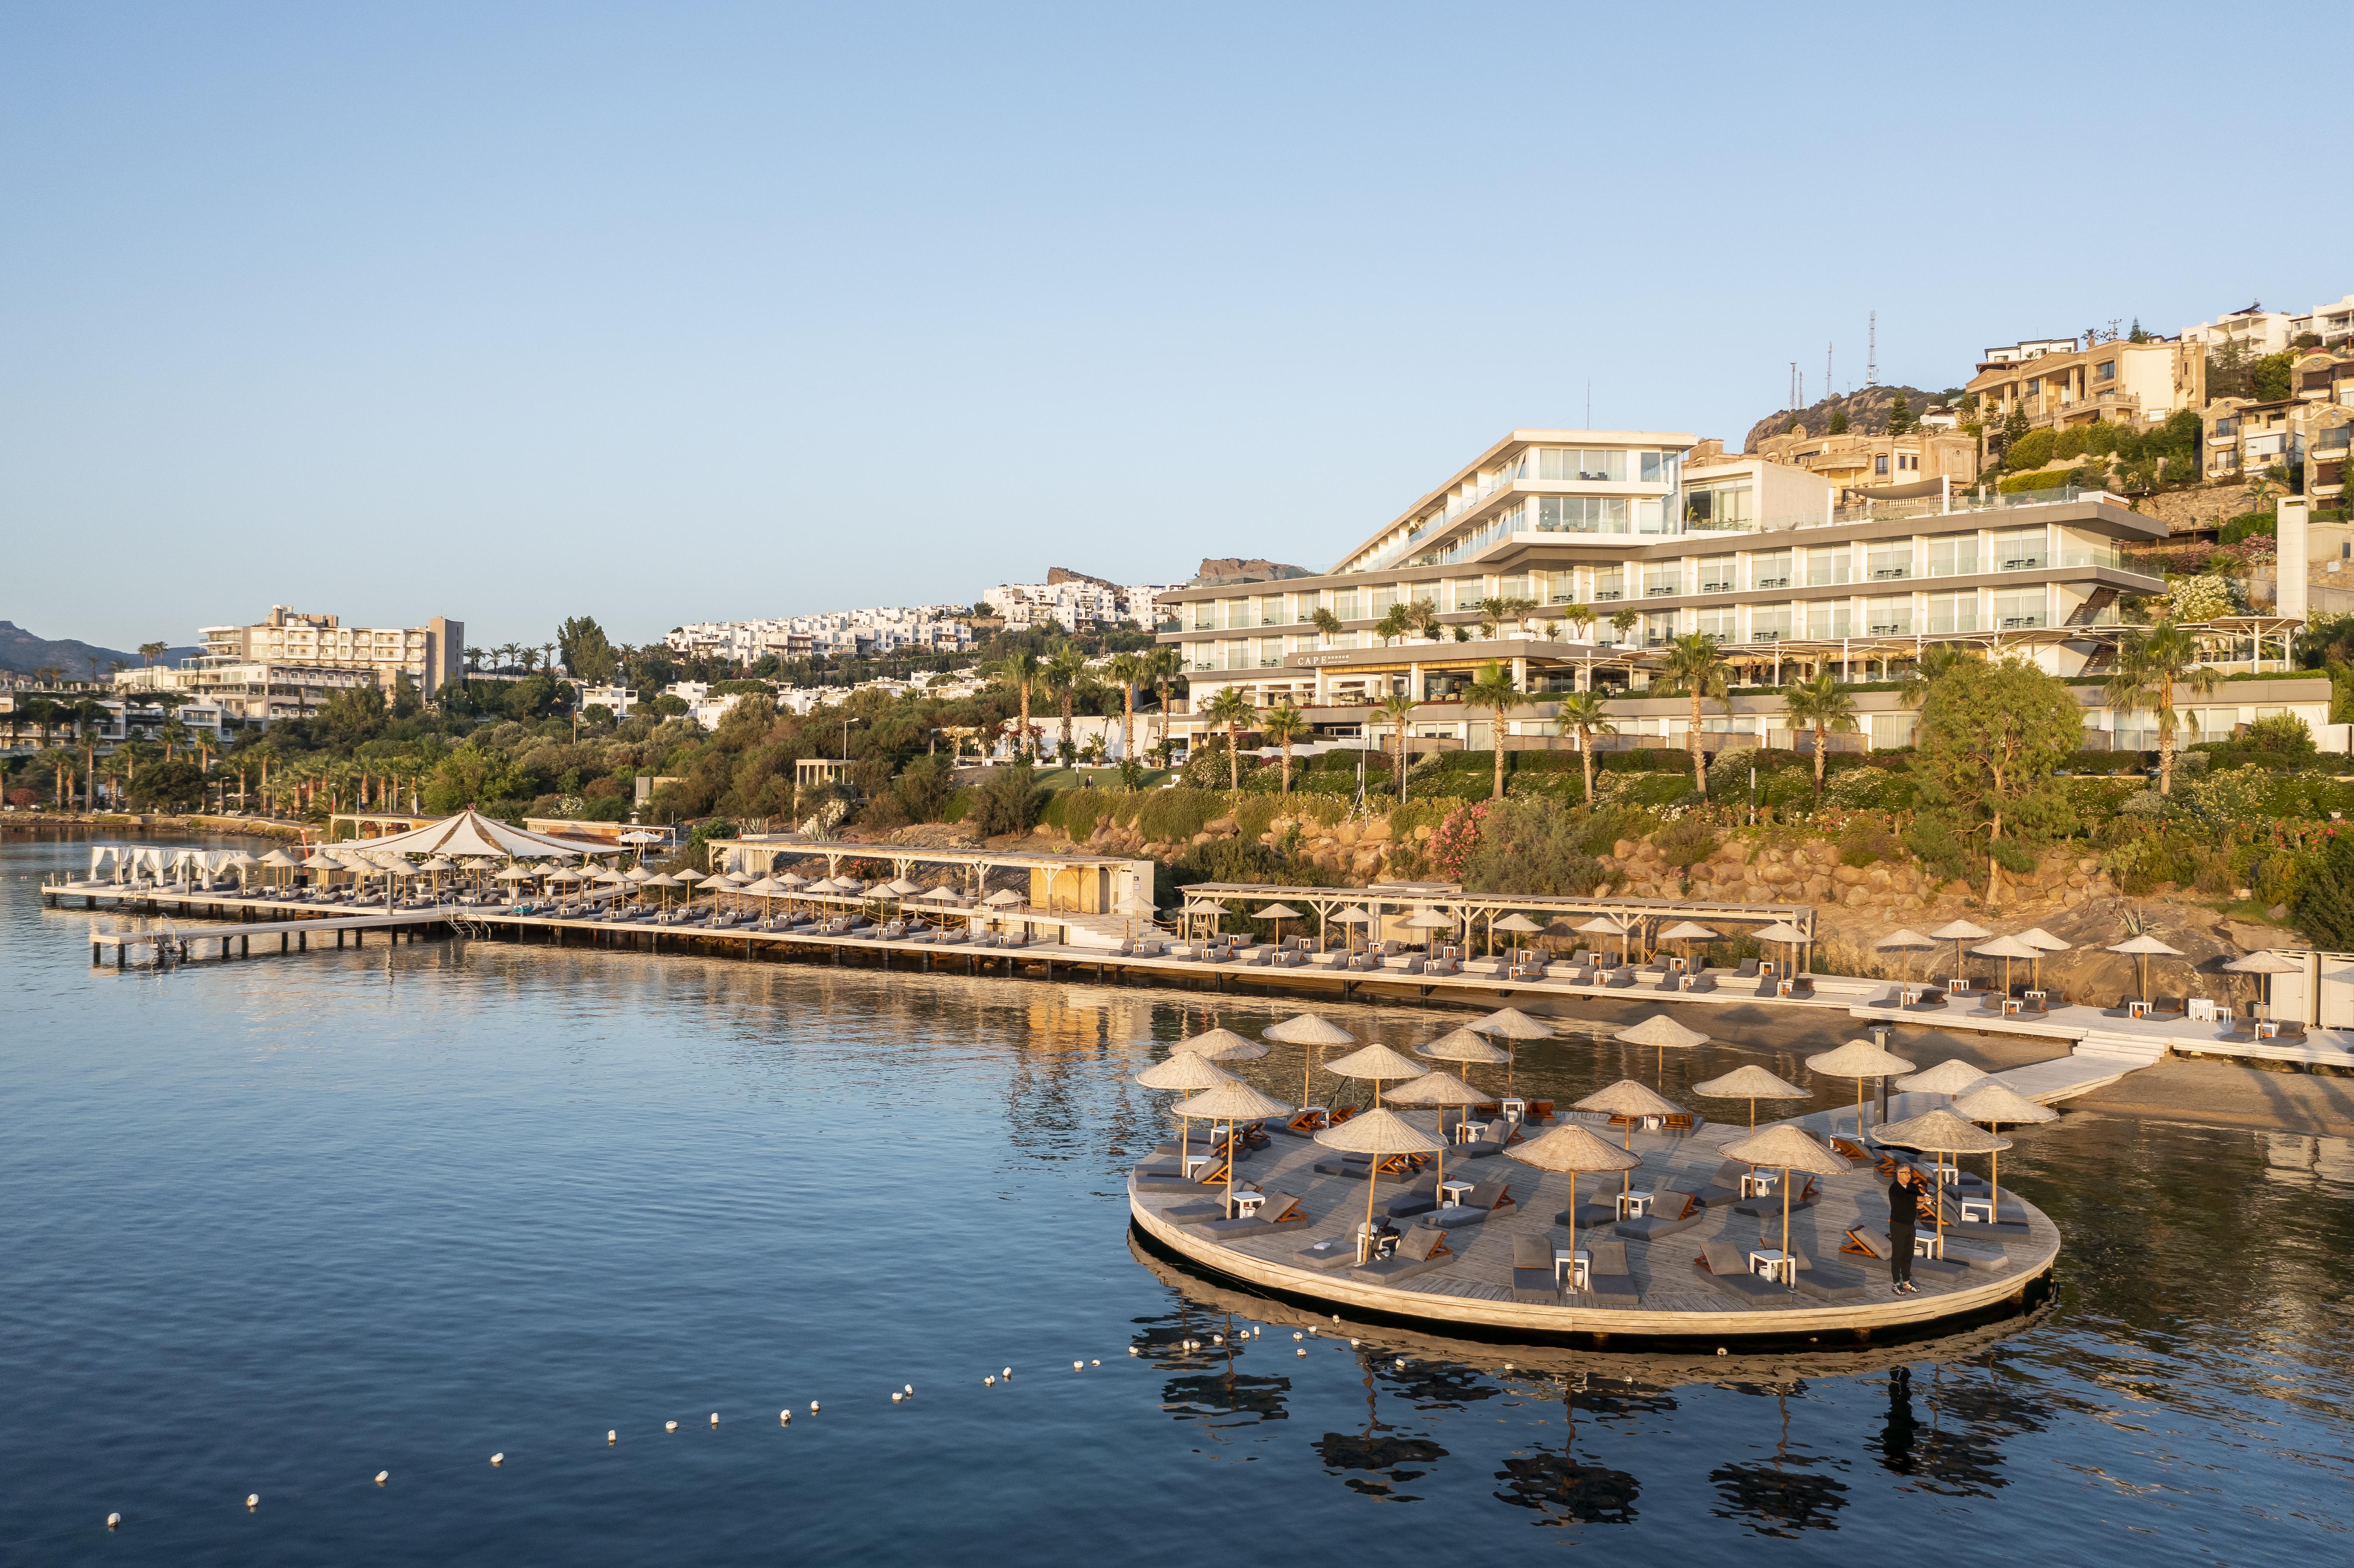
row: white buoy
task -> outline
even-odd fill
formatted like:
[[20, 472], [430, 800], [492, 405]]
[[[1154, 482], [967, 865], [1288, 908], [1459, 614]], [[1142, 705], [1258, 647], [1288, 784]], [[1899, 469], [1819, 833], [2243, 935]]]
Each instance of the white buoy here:
[[1084, 1370], [1084, 1361], [1080, 1360], [1075, 1360], [1072, 1364], [1074, 1370]]
[[257, 1510], [260, 1499], [258, 1493], [249, 1494], [246, 1499], [246, 1505], [249, 1510]]
[[1357, 1339], [1352, 1338], [1350, 1341], [1352, 1349], [1360, 1348], [1360, 1342]]
[[780, 1410], [779, 1416], [780, 1424], [789, 1425], [790, 1419], [790, 1413], [789, 1408]]
[[118, 1529], [122, 1521], [122, 1515], [118, 1512], [111, 1512], [107, 1516], [106, 1526], [110, 1531]]
[[1296, 1355], [1299, 1357], [1305, 1357], [1308, 1353], [1303, 1346], [1296, 1351]]
[[1296, 1330], [1293, 1337], [1296, 1342], [1302, 1340], [1304, 1336], [1300, 1331]]
[[1396, 1359], [1394, 1362], [1394, 1371], [1404, 1371], [1407, 1364], [1405, 1359], [1401, 1357]]
[[811, 1404], [810, 1409], [812, 1414], [818, 1413], [821, 1407], [818, 1401], [813, 1400]]
[[1132, 1357], [1137, 1357], [1140, 1355], [1140, 1351], [1139, 1348], [1132, 1345], [1129, 1349], [1129, 1354]]
[[1339, 1314], [1332, 1314], [1331, 1320], [1336, 1323], [1341, 1320]]
[[617, 1429], [609, 1429], [608, 1439], [609, 1446], [617, 1444]]
[[673, 1419], [665, 1421], [664, 1427], [666, 1433], [674, 1433], [677, 1429], [678, 1423]]
[[895, 1390], [890, 1396], [893, 1403], [900, 1403], [905, 1397], [903, 1393]]
[[914, 1392], [911, 1384], [903, 1385], [904, 1392], [908, 1397], [912, 1397]]
[[996, 1380], [993, 1374], [984, 1376], [984, 1386], [994, 1386]]
[[709, 1421], [711, 1425], [716, 1427], [719, 1423], [719, 1415], [716, 1411], [710, 1414]]
[[1727, 1356], [1728, 1352], [1726, 1349], [1723, 1347], [1719, 1347], [1715, 1352], [1717, 1356], [1722, 1357]]
[[1095, 1367], [1099, 1367], [1101, 1363], [1099, 1359], [1091, 1359], [1089, 1365]]
[[503, 1465], [504, 1456], [503, 1451], [493, 1454], [490, 1458], [490, 1463], [494, 1467]]
[[1223, 1345], [1225, 1342], [1224, 1334], [1217, 1334], [1213, 1336], [1214, 1344]]
[[375, 1483], [380, 1487], [386, 1485], [388, 1481], [388, 1470], [378, 1470], [374, 1478]]
[[1012, 1374], [1012, 1368], [1006, 1367], [1002, 1370], [1000, 1376], [1010, 1381]]

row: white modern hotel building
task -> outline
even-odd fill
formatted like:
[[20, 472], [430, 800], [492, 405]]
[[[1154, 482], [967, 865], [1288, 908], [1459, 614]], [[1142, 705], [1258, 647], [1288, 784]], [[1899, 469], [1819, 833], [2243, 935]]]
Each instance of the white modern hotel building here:
[[[2061, 677], [2096, 673], [2111, 652], [2120, 596], [2163, 592], [2163, 580], [2125, 568], [2123, 549], [2165, 537], [2165, 525], [2100, 493], [2004, 495], [1931, 482], [1848, 504], [1818, 476], [1670, 432], [1514, 430], [1352, 550], [1327, 574], [1253, 587], [1185, 588], [1161, 595], [1162, 639], [1183, 649], [1194, 715], [1225, 685], [1244, 685], [1259, 706], [1291, 701], [1331, 739], [1385, 736], [1370, 707], [1400, 691], [1415, 696], [1414, 736], [1486, 747], [1491, 717], [1458, 697], [1483, 664], [1503, 664], [1532, 701], [1505, 720], [1515, 737], [1553, 737], [1559, 730], [1548, 694], [1592, 686], [1614, 693], [1613, 718], [1621, 735], [1681, 743], [1690, 722], [1688, 700], [1645, 695], [1659, 646], [1682, 633], [1711, 633], [1742, 673], [1731, 683], [1769, 686], [1825, 664], [1866, 682], [1901, 671], [1927, 643], [1954, 641], [2022, 654]], [[1780, 697], [1763, 692], [1709, 705], [1702, 729], [1788, 746]], [[1861, 745], [1909, 745], [1914, 719], [1891, 691], [1857, 694]], [[2139, 748], [2149, 716], [2112, 713], [2084, 685], [2090, 744]], [[2189, 722], [2224, 734], [2259, 713], [2220, 694]], [[1385, 640], [1374, 629], [1395, 604], [1427, 604], [1425, 630]], [[2303, 682], [2263, 683], [2264, 713], [2301, 703]], [[1480, 601], [1512, 600], [1524, 608], [1497, 624], [1484, 625]], [[2327, 681], [2308, 718], [2317, 736], [2327, 716]], [[1343, 629], [1325, 636], [1311, 622], [1329, 609]], [[1205, 726], [1181, 715], [1172, 733], [1187, 737]]]

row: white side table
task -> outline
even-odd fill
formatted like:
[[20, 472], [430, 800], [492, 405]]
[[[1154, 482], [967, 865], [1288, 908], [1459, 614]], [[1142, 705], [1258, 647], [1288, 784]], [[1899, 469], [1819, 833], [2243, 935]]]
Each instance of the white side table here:
[[1638, 1190], [1623, 1192], [1617, 1197], [1617, 1216], [1622, 1220], [1648, 1215], [1656, 1196], [1654, 1192]]
[[1234, 1205], [1238, 1217], [1253, 1219], [1265, 1201], [1264, 1193], [1257, 1192], [1236, 1192], [1234, 1197]]
[[1942, 1240], [1935, 1232], [1916, 1233], [1914, 1239], [1913, 1249], [1914, 1256], [1932, 1259], [1942, 1259]]
[[1764, 1276], [1781, 1283], [1794, 1285], [1796, 1258], [1777, 1249], [1752, 1250], [1747, 1255], [1752, 1274]]
[[1779, 1171], [1758, 1171], [1745, 1175], [1741, 1179], [1741, 1192], [1744, 1199], [1766, 1198], [1773, 1196], [1780, 1174]]
[[1437, 1190], [1440, 1198], [1439, 1208], [1452, 1208], [1461, 1206], [1462, 1201], [1474, 1190], [1475, 1184], [1468, 1181], [1450, 1180], [1439, 1184]]
[[1995, 1201], [1990, 1198], [1964, 1198], [1959, 1204], [1961, 1217], [1965, 1222], [1978, 1221], [1988, 1224], [1995, 1223]]
[[1571, 1250], [1556, 1248], [1553, 1253], [1553, 1266], [1557, 1284], [1566, 1277], [1572, 1288], [1585, 1290], [1590, 1288], [1590, 1255], [1585, 1248]]

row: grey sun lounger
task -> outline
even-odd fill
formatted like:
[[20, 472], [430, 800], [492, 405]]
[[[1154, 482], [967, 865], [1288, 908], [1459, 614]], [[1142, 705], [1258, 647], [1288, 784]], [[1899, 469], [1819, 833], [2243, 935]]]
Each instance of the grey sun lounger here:
[[1723, 1161], [1708, 1181], [1694, 1195], [1702, 1203], [1712, 1205], [1741, 1201], [1741, 1180], [1749, 1174], [1752, 1168], [1744, 1161], [1729, 1159]]
[[1310, 1224], [1310, 1217], [1300, 1209], [1298, 1196], [1278, 1191], [1266, 1192], [1260, 1213], [1253, 1216], [1221, 1217], [1196, 1223], [1194, 1228], [1217, 1238], [1233, 1239], [1276, 1231], [1303, 1228]]
[[[1916, 1255], [1913, 1262], [1912, 1272], [1916, 1277], [1948, 1286], [1961, 1283], [1969, 1272], [1967, 1266], [1956, 1260], [1941, 1260]], [[1845, 1233], [1852, 1244], [1861, 1246], [1871, 1257], [1884, 1261], [1892, 1255], [1893, 1247], [1886, 1228], [1866, 1224], [1850, 1229]]]
[[1525, 1234], [1513, 1237], [1512, 1298], [1517, 1301], [1559, 1306], [1562, 1294], [1553, 1258], [1553, 1244], [1546, 1235]]
[[1629, 1308], [1638, 1303], [1638, 1294], [1628, 1266], [1625, 1242], [1597, 1237], [1585, 1243], [1589, 1255], [1587, 1295], [1598, 1305]]
[[1435, 1208], [1420, 1216], [1419, 1226], [1438, 1229], [1458, 1229], [1484, 1223], [1496, 1210], [1517, 1206], [1511, 1197], [1508, 1182], [1479, 1182], [1456, 1207]]
[[1394, 1220], [1405, 1219], [1432, 1212], [1440, 1206], [1437, 1190], [1439, 1178], [1435, 1171], [1415, 1181], [1405, 1192], [1375, 1205], [1376, 1212]]
[[1311, 1243], [1290, 1255], [1288, 1261], [1295, 1266], [1323, 1271], [1329, 1271], [1352, 1266], [1356, 1258], [1355, 1241], [1353, 1234], [1345, 1234]]
[[1731, 1242], [1710, 1242], [1702, 1246], [1702, 1262], [1694, 1263], [1694, 1274], [1721, 1289], [1754, 1301], [1776, 1301], [1786, 1300], [1790, 1292], [1782, 1285], [1749, 1271], [1744, 1250]]
[[1804, 1253], [1798, 1253], [1795, 1280], [1797, 1291], [1814, 1298], [1836, 1304], [1865, 1299], [1870, 1297], [1872, 1281], [1863, 1273], [1840, 1265], [1819, 1262]]
[[1619, 1236], [1633, 1240], [1656, 1241], [1693, 1227], [1704, 1218], [1706, 1211], [1693, 1195], [1661, 1186], [1649, 1213], [1616, 1224], [1615, 1230]]
[[[1785, 1197], [1778, 1189], [1771, 1195], [1738, 1201], [1731, 1206], [1734, 1213], [1754, 1217], [1766, 1217], [1782, 1213]], [[1790, 1179], [1795, 1181], [1803, 1179], [1804, 1184], [1788, 1195], [1789, 1211], [1794, 1213], [1812, 1205], [1820, 1197], [1820, 1188], [1812, 1177], [1793, 1171]]]
[[1454, 1256], [1444, 1232], [1420, 1224], [1399, 1239], [1392, 1256], [1351, 1268], [1352, 1277], [1390, 1285], [1446, 1266]]

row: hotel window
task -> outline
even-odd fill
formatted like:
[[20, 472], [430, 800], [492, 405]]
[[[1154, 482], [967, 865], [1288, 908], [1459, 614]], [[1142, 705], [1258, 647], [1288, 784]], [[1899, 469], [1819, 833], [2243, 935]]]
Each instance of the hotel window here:
[[1912, 573], [1913, 549], [1911, 540], [1903, 540], [1873, 543], [1868, 548], [1868, 571], [1872, 580], [1882, 581], [1909, 577]]
[[1248, 599], [1220, 601], [1224, 618], [1221, 624], [1225, 629], [1246, 629], [1253, 625], [1252, 601]]
[[1763, 642], [1785, 641], [1791, 636], [1793, 613], [1788, 604], [1770, 607], [1758, 607], [1751, 610], [1750, 641]]
[[1535, 527], [1540, 531], [1621, 534], [1628, 532], [1628, 503], [1624, 497], [1539, 497]]
[[2095, 379], [2104, 382], [2114, 381], [2115, 374], [2115, 362], [2113, 360], [2097, 364], [2094, 367]]
[[1872, 599], [1866, 602], [1866, 632], [1872, 636], [1912, 635], [1914, 630], [1913, 601], [1910, 595]]
[[1734, 641], [1737, 636], [1735, 609], [1730, 607], [1700, 609], [1697, 614], [1697, 631], [1712, 636], [1723, 641]]
[[2047, 590], [2042, 585], [2029, 588], [1999, 590], [1996, 596], [1995, 621], [1997, 630], [2040, 628], [2048, 624]]
[[1791, 587], [1793, 553], [1788, 547], [1776, 550], [1755, 552], [1752, 556], [1751, 588], [1755, 589], [1772, 589]]
[[1678, 613], [1672, 610], [1649, 613], [1646, 615], [1643, 634], [1644, 645], [1651, 647], [1662, 646], [1678, 635]]
[[1214, 640], [1204, 640], [1185, 644], [1188, 666], [1194, 671], [1210, 671], [1217, 668], [1217, 645]]
[[1890, 461], [1888, 454], [1875, 454], [1874, 462], [1874, 471], [1877, 476], [1886, 476], [1890, 471]]
[[1399, 592], [1397, 585], [1392, 584], [1375, 587], [1370, 590], [1370, 605], [1366, 613], [1369, 619], [1379, 619], [1386, 614], [1398, 603]]
[[1500, 577], [1499, 597], [1509, 599], [1532, 598], [1531, 576], [1523, 573]]
[[1681, 562], [1671, 561], [1649, 564], [1645, 569], [1645, 598], [1665, 597], [1680, 594], [1683, 586]]
[[1617, 601], [1625, 598], [1625, 571], [1623, 567], [1614, 565], [1595, 567], [1595, 601], [1599, 602]]
[[1717, 593], [1735, 591], [1735, 556], [1728, 554], [1700, 558], [1697, 591], [1703, 593]]
[[1653, 535], [1675, 532], [1665, 503], [1659, 499], [1637, 499], [1633, 506], [1635, 532], [1641, 535]]
[[1540, 481], [1622, 482], [1627, 480], [1627, 452], [1620, 450], [1546, 449], [1539, 449], [1537, 476]]
[[1689, 530], [1706, 531], [1736, 529], [1749, 526], [1753, 520], [1754, 488], [1746, 478], [1695, 486], [1684, 493], [1683, 525]]
[[1288, 620], [1284, 611], [1284, 599], [1281, 594], [1265, 596], [1259, 599], [1257, 607], [1257, 624], [1264, 626], [1277, 626], [1287, 624]]
[[2070, 567], [2119, 567], [2121, 561], [2117, 544], [2115, 540], [2064, 528], [2061, 533], [2062, 564]]
[[1934, 537], [1929, 540], [1929, 576], [1975, 575], [1978, 569], [1978, 536], [1972, 533]]
[[1674, 484], [1680, 462], [1676, 454], [1652, 451], [1638, 453], [1638, 476], [1640, 482], [1659, 484]]
[[1841, 599], [1834, 601], [1811, 603], [1807, 606], [1808, 637], [1812, 640], [1840, 639], [1854, 636], [1850, 600]]
[[1257, 652], [1257, 663], [1261, 667], [1279, 667], [1282, 662], [1283, 651], [1283, 639], [1278, 636], [1254, 640]]
[[1217, 623], [1215, 600], [1194, 601], [1193, 608], [1193, 629], [1197, 630], [1214, 630]]
[[1994, 537], [1994, 563], [1997, 570], [2007, 571], [2041, 568], [2049, 564], [2045, 527], [2038, 526], [1999, 531]]
[[1451, 579], [1445, 585], [1447, 591], [1443, 602], [1448, 609], [1458, 611], [1470, 609], [1484, 595], [1484, 579], [1478, 577]]
[[1810, 548], [1808, 552], [1808, 585], [1811, 587], [1832, 586], [1850, 582], [1852, 570], [1852, 551], [1848, 546]]
[[1564, 605], [1577, 602], [1575, 570], [1562, 570], [1546, 574], [1548, 586], [1547, 599], [1552, 605]]
[[1332, 591], [1332, 607], [1335, 616], [1345, 622], [1363, 618], [1361, 609], [1362, 594], [1358, 589], [1349, 588]]

